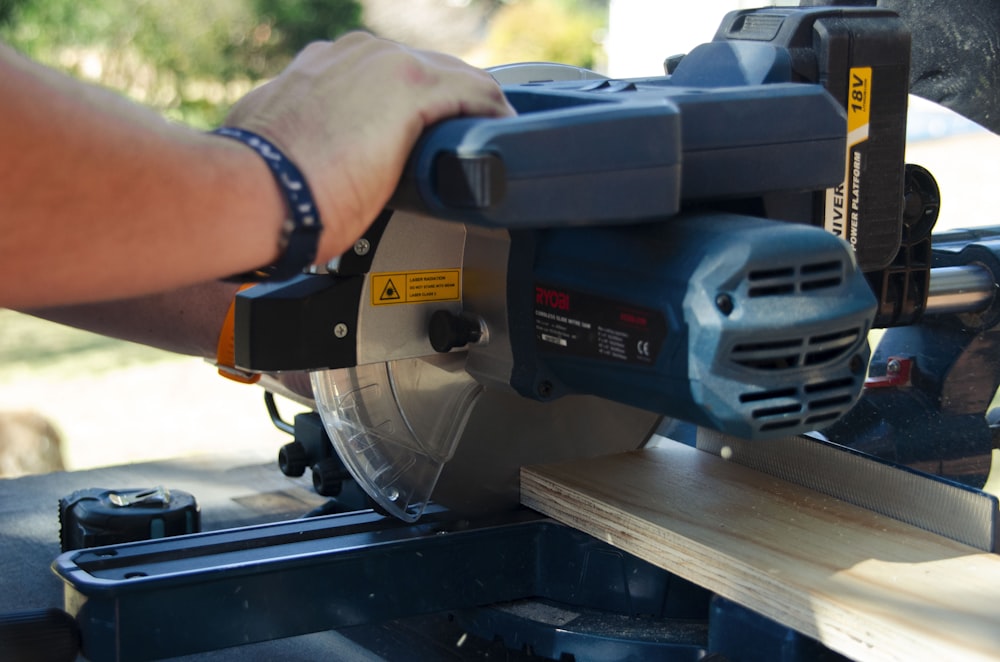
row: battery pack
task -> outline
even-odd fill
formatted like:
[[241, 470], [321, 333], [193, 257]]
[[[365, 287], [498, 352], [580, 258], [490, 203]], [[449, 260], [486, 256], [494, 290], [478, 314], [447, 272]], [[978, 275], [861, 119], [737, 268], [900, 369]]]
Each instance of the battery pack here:
[[814, 195], [810, 222], [850, 242], [862, 271], [869, 272], [886, 268], [898, 254], [902, 231], [905, 138], [910, 56], [910, 33], [896, 14], [882, 9], [855, 7], [800, 7], [734, 11], [726, 16], [714, 40], [767, 42], [790, 53], [793, 80], [822, 85], [844, 109], [848, 122], [843, 181], [837, 186]]

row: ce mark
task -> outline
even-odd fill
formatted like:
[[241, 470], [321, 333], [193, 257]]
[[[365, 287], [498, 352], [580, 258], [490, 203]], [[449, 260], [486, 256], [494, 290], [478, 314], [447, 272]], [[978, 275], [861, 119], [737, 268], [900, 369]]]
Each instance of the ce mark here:
[[639, 340], [636, 344], [636, 350], [639, 357], [647, 358], [651, 357], [651, 348], [650, 341], [646, 340]]

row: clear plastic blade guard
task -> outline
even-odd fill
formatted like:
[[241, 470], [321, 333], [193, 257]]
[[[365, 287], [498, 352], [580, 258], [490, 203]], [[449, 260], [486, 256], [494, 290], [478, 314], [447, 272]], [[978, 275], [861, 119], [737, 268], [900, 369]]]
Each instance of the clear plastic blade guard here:
[[358, 484], [388, 512], [405, 521], [415, 521], [427, 505], [444, 464], [451, 458], [483, 387], [464, 371], [465, 354], [442, 354], [423, 358], [402, 360], [313, 373], [311, 378], [318, 411], [336, 451]]

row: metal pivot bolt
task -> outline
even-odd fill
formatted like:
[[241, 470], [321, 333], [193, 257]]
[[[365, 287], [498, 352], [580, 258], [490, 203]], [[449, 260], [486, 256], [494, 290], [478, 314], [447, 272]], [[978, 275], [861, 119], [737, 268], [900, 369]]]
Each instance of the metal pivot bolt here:
[[334, 328], [334, 333], [335, 337], [341, 339], [347, 336], [349, 330], [347, 325], [343, 323], [337, 323]]
[[886, 365], [886, 374], [883, 376], [873, 376], [866, 379], [865, 384], [865, 388], [869, 389], [878, 388], [901, 387], [909, 385], [911, 381], [911, 377], [915, 368], [913, 358], [904, 356], [892, 356], [888, 358]]

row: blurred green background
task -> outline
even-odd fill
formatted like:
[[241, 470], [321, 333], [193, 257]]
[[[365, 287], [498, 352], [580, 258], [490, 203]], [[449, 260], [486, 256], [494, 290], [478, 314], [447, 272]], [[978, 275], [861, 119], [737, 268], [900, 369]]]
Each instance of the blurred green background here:
[[270, 0], [85, 0], [0, 0], [0, 38], [34, 59], [123, 92], [142, 103], [156, 107], [171, 118], [202, 128], [218, 125], [228, 107], [255, 84], [278, 73], [303, 46], [313, 40], [332, 39], [350, 30], [365, 29], [421, 47], [428, 46], [474, 60], [481, 65], [531, 60], [553, 61], [595, 68], [603, 62], [600, 40], [607, 21], [607, 0], [407, 0]]

